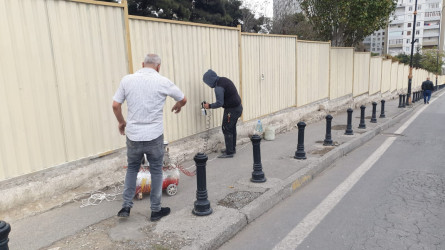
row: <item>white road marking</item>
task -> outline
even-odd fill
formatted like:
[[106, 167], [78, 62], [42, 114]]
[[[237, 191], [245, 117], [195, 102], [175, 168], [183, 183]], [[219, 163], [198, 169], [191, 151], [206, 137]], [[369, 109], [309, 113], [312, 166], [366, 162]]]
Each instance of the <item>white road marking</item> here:
[[[274, 248], [274, 250], [281, 250], [296, 249], [303, 241], [324, 218], [341, 200], [361, 178], [380, 158], [392, 144], [396, 138], [392, 137], [385, 140], [383, 144], [370, 156], [334, 190], [313, 210], [279, 243]], [[394, 133], [401, 134], [418, 116], [421, 113], [426, 109], [427, 105], [421, 108], [408, 120]], [[444, 94], [443, 93], [429, 103], [431, 103]]]

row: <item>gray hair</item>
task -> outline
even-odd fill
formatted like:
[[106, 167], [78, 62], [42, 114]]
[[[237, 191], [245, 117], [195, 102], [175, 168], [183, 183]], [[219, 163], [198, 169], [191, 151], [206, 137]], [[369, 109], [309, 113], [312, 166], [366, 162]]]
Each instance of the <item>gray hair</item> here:
[[144, 64], [160, 65], [161, 63], [161, 59], [158, 55], [154, 54], [147, 54], [144, 60]]

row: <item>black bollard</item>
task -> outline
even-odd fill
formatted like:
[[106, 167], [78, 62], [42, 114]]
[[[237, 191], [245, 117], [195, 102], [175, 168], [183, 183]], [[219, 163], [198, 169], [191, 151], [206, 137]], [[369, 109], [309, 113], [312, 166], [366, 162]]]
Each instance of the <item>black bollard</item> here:
[[8, 244], [9, 240], [8, 236], [11, 230], [10, 224], [3, 221], [0, 221], [0, 249], [3, 250], [7, 250], [9, 249]]
[[353, 110], [350, 108], [348, 108], [347, 113], [348, 117], [347, 118], [347, 126], [345, 131], [345, 135], [352, 135], [354, 134], [352, 128], [352, 116]]
[[402, 108], [402, 94], [399, 94], [399, 104], [398, 108]]
[[403, 108], [407, 107], [405, 105], [405, 95], [402, 95], [402, 108]]
[[365, 118], [365, 110], [366, 108], [363, 104], [360, 108], [361, 110], [360, 123], [358, 128], [362, 129], [366, 129]]
[[304, 122], [300, 122], [297, 124], [298, 128], [298, 141], [297, 150], [294, 157], [296, 159], [302, 159], [302, 160], [306, 159], [306, 154], [304, 150], [304, 132], [306, 124]]
[[252, 175], [251, 182], [259, 183], [266, 182], [265, 174], [262, 170], [261, 156], [260, 147], [261, 138], [260, 136], [255, 134], [251, 138], [252, 143], [253, 147], [253, 154], [254, 162]]
[[333, 117], [331, 115], [327, 115], [326, 118], [326, 132], [325, 139], [323, 145], [328, 146], [332, 146], [333, 144], [331, 132], [331, 124]]
[[416, 99], [416, 92], [413, 92], [412, 104], [413, 102], [414, 104], [417, 100]]
[[195, 155], [194, 160], [196, 165], [197, 187], [196, 196], [197, 200], [194, 203], [194, 208], [192, 213], [198, 216], [203, 216], [211, 214], [213, 211], [210, 205], [208, 198], [206, 186], [206, 163], [208, 159], [207, 155], [203, 153], [199, 153]]
[[385, 112], [385, 100], [381, 100], [381, 113], [379, 117], [380, 118], [384, 118], [386, 117]]
[[370, 122], [373, 123], [377, 123], [376, 114], [376, 108], [377, 104], [376, 102], [372, 102], [373, 109], [372, 110], [372, 117]]

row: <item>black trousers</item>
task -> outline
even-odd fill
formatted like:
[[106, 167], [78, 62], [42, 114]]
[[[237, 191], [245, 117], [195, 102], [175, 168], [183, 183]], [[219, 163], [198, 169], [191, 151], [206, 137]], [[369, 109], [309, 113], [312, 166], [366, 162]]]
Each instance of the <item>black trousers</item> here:
[[224, 135], [225, 142], [226, 148], [226, 154], [232, 154], [236, 152], [236, 143], [237, 133], [236, 128], [237, 122], [242, 113], [243, 109], [242, 105], [239, 106], [234, 108], [225, 108], [224, 111], [222, 125], [222, 131]]

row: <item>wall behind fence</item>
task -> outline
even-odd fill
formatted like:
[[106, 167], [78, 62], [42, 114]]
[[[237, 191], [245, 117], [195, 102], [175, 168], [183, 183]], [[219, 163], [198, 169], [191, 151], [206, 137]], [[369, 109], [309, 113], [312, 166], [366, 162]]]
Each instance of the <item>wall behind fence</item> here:
[[370, 74], [370, 62], [371, 54], [367, 52], [365, 53], [356, 53], [358, 52], [354, 53], [354, 75], [353, 96], [355, 97], [363, 94], [368, 92], [369, 90]]
[[244, 120], [249, 120], [269, 114], [290, 107], [295, 106], [295, 100], [296, 76], [295, 72], [296, 66], [296, 37], [261, 36], [248, 34], [242, 34], [242, 60], [243, 84], [242, 93], [244, 112]]
[[353, 48], [331, 48], [330, 53], [330, 89], [329, 96], [331, 100], [348, 95], [352, 94], [353, 84], [353, 78], [354, 74], [353, 70], [354, 66], [354, 53]]
[[297, 44], [297, 107], [299, 107], [310, 103], [324, 99], [329, 97], [329, 66], [330, 43], [303, 41], [298, 41]]

